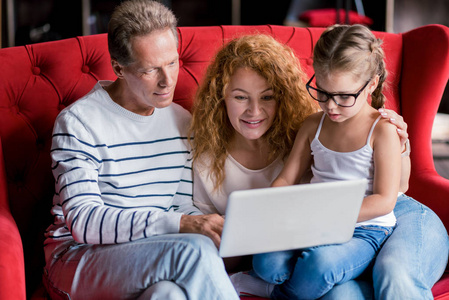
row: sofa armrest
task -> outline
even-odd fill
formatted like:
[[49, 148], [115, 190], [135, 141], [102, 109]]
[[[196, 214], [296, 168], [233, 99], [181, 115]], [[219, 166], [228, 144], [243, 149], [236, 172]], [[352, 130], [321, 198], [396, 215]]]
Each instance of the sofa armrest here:
[[0, 139], [0, 299], [26, 299], [24, 260], [22, 241], [16, 224], [11, 214], [9, 207], [4, 159]]
[[431, 134], [434, 120], [440, 104], [443, 93], [449, 78], [449, 28], [441, 25], [428, 25], [410, 31], [403, 34], [403, 65], [401, 81], [401, 108], [403, 117], [408, 124], [408, 132], [410, 136], [412, 169], [408, 194], [429, 207], [437, 213], [447, 228], [449, 228], [449, 181], [438, 175], [435, 169], [432, 152]]

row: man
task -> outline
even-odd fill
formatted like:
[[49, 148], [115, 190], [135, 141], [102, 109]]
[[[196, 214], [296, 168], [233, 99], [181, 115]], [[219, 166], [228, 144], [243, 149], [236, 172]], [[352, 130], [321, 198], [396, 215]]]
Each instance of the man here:
[[54, 222], [47, 230], [45, 245], [46, 262], [45, 283], [52, 298], [91, 299], [147, 299], [154, 297], [161, 299], [238, 299], [217, 251], [224, 219], [217, 215], [202, 215], [192, 203], [192, 171], [186, 133], [191, 115], [172, 101], [179, 69], [177, 42], [176, 20], [171, 11], [157, 2], [146, 0], [125, 1], [114, 11], [109, 24], [108, 43], [112, 66], [117, 78], [114, 82], [99, 81], [91, 92], [60, 113], [55, 122], [51, 154], [56, 187], [52, 211]]

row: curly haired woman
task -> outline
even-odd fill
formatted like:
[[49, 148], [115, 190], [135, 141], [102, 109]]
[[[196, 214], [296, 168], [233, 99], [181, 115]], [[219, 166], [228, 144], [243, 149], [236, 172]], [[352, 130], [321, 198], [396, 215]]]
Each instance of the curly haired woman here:
[[283, 160], [292, 147], [296, 133], [304, 119], [318, 108], [307, 95], [304, 85], [305, 75], [300, 68], [298, 60], [291, 49], [267, 35], [243, 36], [232, 41], [219, 51], [209, 68], [195, 100], [192, 124], [191, 128], [195, 135], [194, 142], [194, 160], [195, 164], [194, 191], [195, 205], [204, 212], [224, 214], [229, 192], [236, 190], [269, 186], [283, 166]]

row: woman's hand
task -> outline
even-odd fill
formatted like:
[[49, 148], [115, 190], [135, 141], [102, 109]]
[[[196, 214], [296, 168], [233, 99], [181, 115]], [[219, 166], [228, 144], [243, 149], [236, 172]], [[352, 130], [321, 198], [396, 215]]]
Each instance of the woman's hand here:
[[408, 127], [407, 123], [405, 123], [403, 117], [398, 114], [395, 111], [387, 109], [381, 108], [378, 110], [382, 117], [382, 118], [389, 119], [389, 121], [397, 127], [397, 132], [400, 138], [402, 149], [405, 149], [405, 144], [408, 139], [407, 127]]

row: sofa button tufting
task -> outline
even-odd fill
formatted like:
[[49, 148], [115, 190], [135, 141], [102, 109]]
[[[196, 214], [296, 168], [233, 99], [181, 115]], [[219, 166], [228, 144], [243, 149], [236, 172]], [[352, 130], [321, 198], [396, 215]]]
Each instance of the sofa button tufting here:
[[307, 60], [306, 58], [306, 64], [308, 65], [312, 65], [313, 63], [313, 59], [312, 58], [308, 58]]
[[16, 172], [18, 173], [14, 174], [12, 180], [14, 184], [15, 184], [18, 189], [22, 189], [24, 186], [24, 181], [25, 177], [23, 173]]
[[82, 68], [82, 72], [85, 73], [89, 73], [90, 71], [90, 70], [89, 66], [85, 65], [83, 65]]
[[32, 73], [35, 75], [39, 75], [41, 72], [40, 68], [38, 67], [33, 67], [32, 69]]
[[13, 105], [15, 106], [11, 106], [11, 112], [15, 114], [18, 114], [20, 110], [19, 109], [18, 105]]

